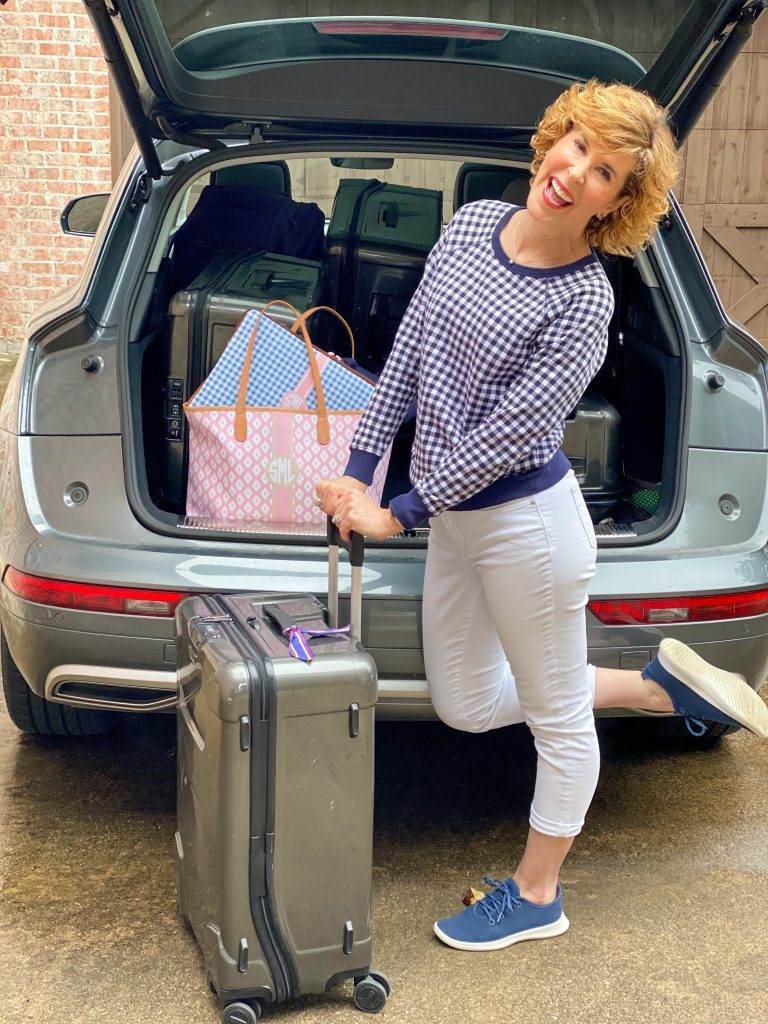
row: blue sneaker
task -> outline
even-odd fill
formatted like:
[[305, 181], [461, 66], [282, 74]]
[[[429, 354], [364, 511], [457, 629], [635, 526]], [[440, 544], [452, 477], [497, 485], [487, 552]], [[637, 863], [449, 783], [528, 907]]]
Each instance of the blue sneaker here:
[[768, 710], [762, 700], [741, 675], [716, 668], [703, 659], [684, 643], [672, 638], [666, 638], [661, 641], [658, 655], [643, 669], [642, 676], [659, 684], [671, 698], [674, 710], [685, 718], [687, 729], [695, 736], [702, 736], [707, 730], [707, 723], [717, 722], [739, 727], [745, 727], [761, 738], [768, 738]]
[[485, 883], [496, 887], [481, 900], [451, 918], [441, 919], [434, 924], [434, 933], [445, 944], [461, 950], [491, 950], [500, 949], [522, 940], [553, 937], [568, 930], [569, 922], [562, 910], [562, 891], [558, 883], [555, 900], [543, 906], [532, 903], [520, 896], [518, 885], [512, 878], [502, 882], [485, 875]]

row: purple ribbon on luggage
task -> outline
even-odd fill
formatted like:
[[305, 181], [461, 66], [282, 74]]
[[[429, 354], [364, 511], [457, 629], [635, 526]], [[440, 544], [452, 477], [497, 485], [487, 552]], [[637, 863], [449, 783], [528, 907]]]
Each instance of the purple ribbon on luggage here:
[[319, 637], [340, 634], [349, 634], [350, 626], [328, 629], [310, 629], [293, 624], [282, 632], [288, 639], [290, 655], [300, 660], [308, 662], [314, 659], [315, 655], [308, 641], [307, 637]]

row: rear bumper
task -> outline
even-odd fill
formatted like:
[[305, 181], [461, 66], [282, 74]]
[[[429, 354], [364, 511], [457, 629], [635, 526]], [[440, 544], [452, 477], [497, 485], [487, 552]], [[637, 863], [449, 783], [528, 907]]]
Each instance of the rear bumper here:
[[[0, 619], [12, 656], [34, 692], [51, 700], [84, 708], [109, 708], [120, 711], [172, 711], [176, 689], [176, 651], [172, 619], [114, 615], [55, 608], [24, 601], [0, 584]], [[589, 660], [599, 667], [637, 669], [653, 656], [663, 636], [674, 636], [691, 645], [698, 653], [720, 667], [743, 674], [753, 688], [758, 689], [768, 675], [768, 615], [736, 620], [662, 627], [604, 627], [588, 616]], [[380, 670], [377, 713], [380, 718], [421, 719], [435, 718], [419, 651], [378, 648], [367, 642]], [[401, 665], [404, 672], [391, 671]]]
[[118, 668], [113, 666], [106, 666], [75, 664], [61, 664], [51, 669], [46, 676], [44, 684], [44, 695], [47, 700], [79, 708], [109, 710], [129, 712], [157, 712], [175, 709], [177, 701], [177, 680], [175, 671]]

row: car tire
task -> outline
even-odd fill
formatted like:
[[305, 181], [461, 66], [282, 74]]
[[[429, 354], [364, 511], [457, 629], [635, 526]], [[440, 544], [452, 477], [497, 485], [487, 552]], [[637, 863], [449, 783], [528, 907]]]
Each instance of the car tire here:
[[40, 697], [31, 690], [12, 657], [4, 635], [0, 631], [0, 670], [6, 707], [13, 724], [24, 733], [53, 736], [85, 736], [109, 733], [116, 725], [119, 717], [114, 713], [91, 710], [83, 710], [52, 702]]

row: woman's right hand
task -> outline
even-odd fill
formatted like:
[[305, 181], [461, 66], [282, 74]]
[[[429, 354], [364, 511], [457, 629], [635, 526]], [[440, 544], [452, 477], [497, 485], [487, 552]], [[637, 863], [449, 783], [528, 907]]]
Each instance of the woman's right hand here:
[[327, 514], [332, 516], [336, 514], [338, 502], [343, 495], [352, 491], [365, 492], [367, 485], [351, 476], [343, 476], [334, 478], [316, 481], [315, 488], [322, 510]]

